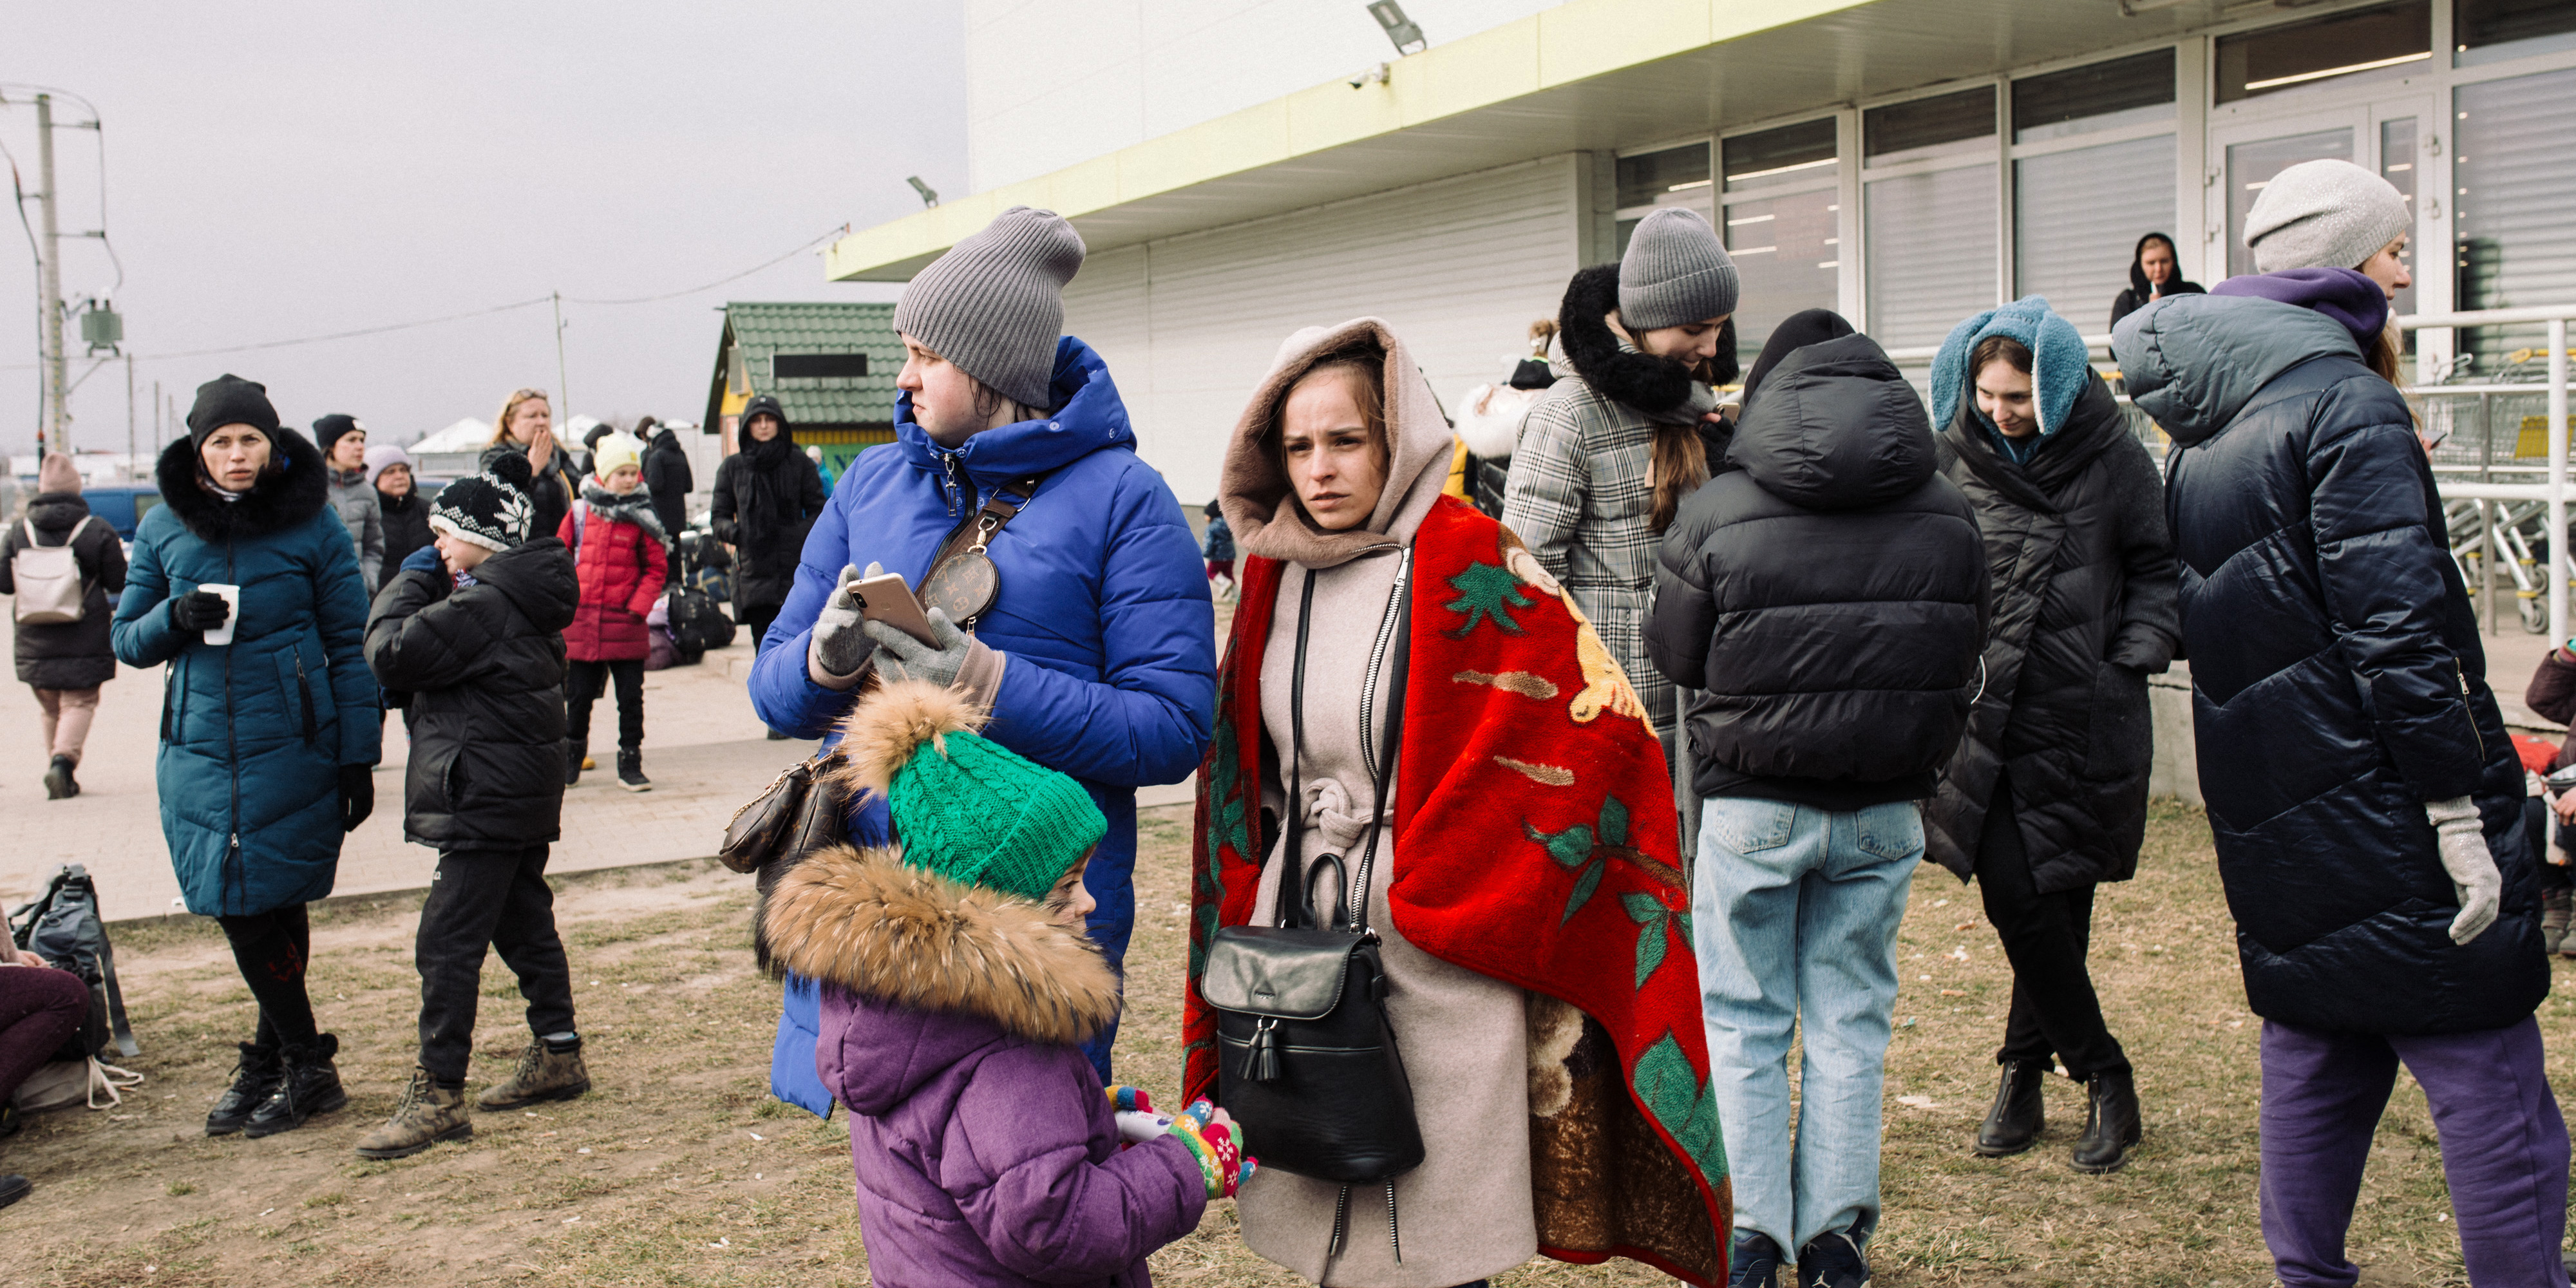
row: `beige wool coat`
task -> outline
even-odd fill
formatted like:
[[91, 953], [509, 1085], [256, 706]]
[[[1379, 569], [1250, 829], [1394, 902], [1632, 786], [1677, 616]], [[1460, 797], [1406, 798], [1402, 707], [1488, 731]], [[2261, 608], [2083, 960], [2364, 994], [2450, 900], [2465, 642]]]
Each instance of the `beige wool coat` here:
[[[1400, 340], [1373, 318], [1293, 336], [1246, 413], [1229, 448], [1223, 505], [1244, 550], [1287, 561], [1259, 679], [1262, 723], [1283, 759], [1290, 754], [1291, 691], [1304, 580], [1315, 570], [1314, 624], [1309, 631], [1301, 801], [1287, 801], [1286, 767], [1263, 787], [1263, 803], [1283, 821], [1257, 889], [1255, 921], [1267, 925], [1278, 906], [1290, 809], [1305, 821], [1308, 855], [1343, 851], [1354, 880], [1375, 793], [1360, 740], [1384, 738], [1384, 711], [1360, 729], [1361, 684], [1405, 549], [1445, 483], [1452, 442], [1435, 400]], [[1537, 1255], [1537, 1229], [1532, 1207], [1527, 999], [1521, 989], [1433, 957], [1405, 940], [1395, 927], [1384, 895], [1407, 856], [1393, 851], [1393, 779], [1378, 809], [1384, 825], [1369, 891], [1368, 924], [1381, 935], [1390, 988], [1387, 1005], [1426, 1141], [1426, 1162], [1394, 1183], [1397, 1229], [1391, 1232], [1385, 1189], [1353, 1188], [1346, 1248], [1326, 1265], [1339, 1185], [1263, 1168], [1237, 1197], [1246, 1245], [1312, 1282], [1343, 1288], [1449, 1288], [1511, 1268]], [[1391, 454], [1388, 485], [1370, 522], [1361, 530], [1324, 534], [1285, 495], [1269, 431], [1289, 387], [1316, 358], [1361, 337], [1376, 338], [1386, 352]], [[1328, 876], [1316, 884], [1319, 909], [1343, 897]]]

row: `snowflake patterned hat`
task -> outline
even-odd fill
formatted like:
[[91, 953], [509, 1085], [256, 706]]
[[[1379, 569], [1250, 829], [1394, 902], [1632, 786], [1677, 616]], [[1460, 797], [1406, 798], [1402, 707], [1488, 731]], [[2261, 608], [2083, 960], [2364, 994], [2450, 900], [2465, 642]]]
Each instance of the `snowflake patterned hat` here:
[[515, 453], [500, 454], [483, 474], [452, 482], [439, 493], [429, 522], [432, 529], [498, 552], [518, 546], [529, 539], [535, 513], [528, 492], [533, 476], [527, 459]]

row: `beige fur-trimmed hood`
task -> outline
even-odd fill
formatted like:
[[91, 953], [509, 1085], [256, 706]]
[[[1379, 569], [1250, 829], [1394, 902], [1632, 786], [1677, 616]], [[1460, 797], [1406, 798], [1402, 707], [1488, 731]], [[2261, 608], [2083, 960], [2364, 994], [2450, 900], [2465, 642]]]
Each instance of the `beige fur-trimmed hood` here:
[[[1407, 347], [1382, 320], [1365, 316], [1329, 328], [1311, 327], [1289, 336], [1269, 372], [1253, 392], [1229, 440], [1220, 480], [1220, 506], [1239, 546], [1248, 553], [1317, 568], [1333, 567], [1371, 551], [1405, 546], [1445, 482], [1454, 447], [1448, 423], [1429, 384]], [[1382, 381], [1386, 391], [1389, 446], [1388, 481], [1368, 524], [1333, 533], [1316, 527], [1290, 498], [1290, 484], [1275, 452], [1273, 425], [1288, 390], [1322, 357], [1362, 337], [1375, 340], [1385, 353]]]
[[839, 846], [814, 851], [783, 877], [768, 899], [764, 928], [775, 959], [798, 974], [913, 1010], [963, 1013], [990, 1020], [1009, 1033], [1056, 1045], [1082, 1042], [1120, 1013], [1119, 979], [1082, 931], [1054, 924], [1039, 904], [905, 866], [899, 849]]

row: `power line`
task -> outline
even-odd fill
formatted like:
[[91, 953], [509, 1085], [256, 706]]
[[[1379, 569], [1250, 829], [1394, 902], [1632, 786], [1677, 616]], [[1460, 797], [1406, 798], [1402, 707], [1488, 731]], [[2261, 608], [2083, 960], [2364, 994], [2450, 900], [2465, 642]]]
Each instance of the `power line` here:
[[[310, 336], [178, 352], [136, 354], [137, 361], [146, 362], [226, 355], [364, 337], [442, 324], [528, 308], [552, 302], [556, 297], [551, 294], [456, 314]], [[847, 232], [846, 224], [757, 265], [716, 280], [674, 292], [642, 297], [603, 299], [563, 297], [565, 302], [594, 306], [623, 306], [660, 302], [710, 290], [773, 267]], [[33, 364], [0, 365], [0, 370], [35, 370]]]

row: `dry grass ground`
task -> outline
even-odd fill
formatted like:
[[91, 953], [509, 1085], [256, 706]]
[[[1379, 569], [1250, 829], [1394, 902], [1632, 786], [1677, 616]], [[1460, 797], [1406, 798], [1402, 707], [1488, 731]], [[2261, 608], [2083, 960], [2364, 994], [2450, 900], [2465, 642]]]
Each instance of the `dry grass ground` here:
[[[853, 1285], [867, 1283], [841, 1120], [825, 1125], [764, 1095], [776, 994], [753, 976], [746, 934], [748, 883], [708, 864], [574, 877], [558, 888], [597, 1089], [583, 1100], [530, 1113], [481, 1116], [475, 1140], [393, 1163], [365, 1163], [348, 1152], [356, 1134], [388, 1111], [409, 1066], [418, 988], [408, 949], [417, 897], [335, 906], [316, 916], [313, 988], [356, 1097], [350, 1109], [267, 1141], [207, 1140], [200, 1123], [253, 1013], [210, 923], [131, 926], [118, 944], [149, 1080], [118, 1110], [51, 1114], [0, 1147], [0, 1164], [38, 1180], [38, 1192], [0, 1217], [9, 1245], [0, 1283], [80, 1288], [310, 1284]], [[1964, 1146], [1987, 1100], [2009, 979], [1970, 889], [1931, 869], [1919, 876], [1901, 945], [1905, 982], [1889, 1069], [1884, 1226], [1875, 1255], [1886, 1285], [2261, 1285], [2270, 1281], [2256, 1223], [2256, 1021], [2246, 1014], [2202, 821], [2169, 808], [2155, 817], [2139, 880], [2103, 892], [2093, 955], [2107, 1010], [2136, 1063], [2150, 1118], [2146, 1145], [2125, 1173], [2085, 1178], [2063, 1164], [2083, 1107], [2073, 1083], [2050, 1087], [2051, 1133], [2036, 1152], [2000, 1163], [1972, 1158]], [[2371, 1284], [2462, 1284], [2434, 1138], [2420, 1093], [2404, 1080], [2379, 1137], [2353, 1243]], [[1147, 813], [1122, 1075], [1158, 1091], [1175, 1085], [1187, 810]], [[1216, 1206], [1199, 1232], [1156, 1257], [1162, 1282], [1232, 1287], [1294, 1283], [1241, 1249], [1229, 1205]], [[476, 1084], [501, 1077], [524, 1038], [513, 985], [496, 960], [488, 967]], [[1498, 1279], [1504, 1285], [1662, 1283], [1639, 1267], [1533, 1264]], [[2572, 1008], [2554, 997], [2542, 1013], [2547, 1032], [2564, 1033]]]

